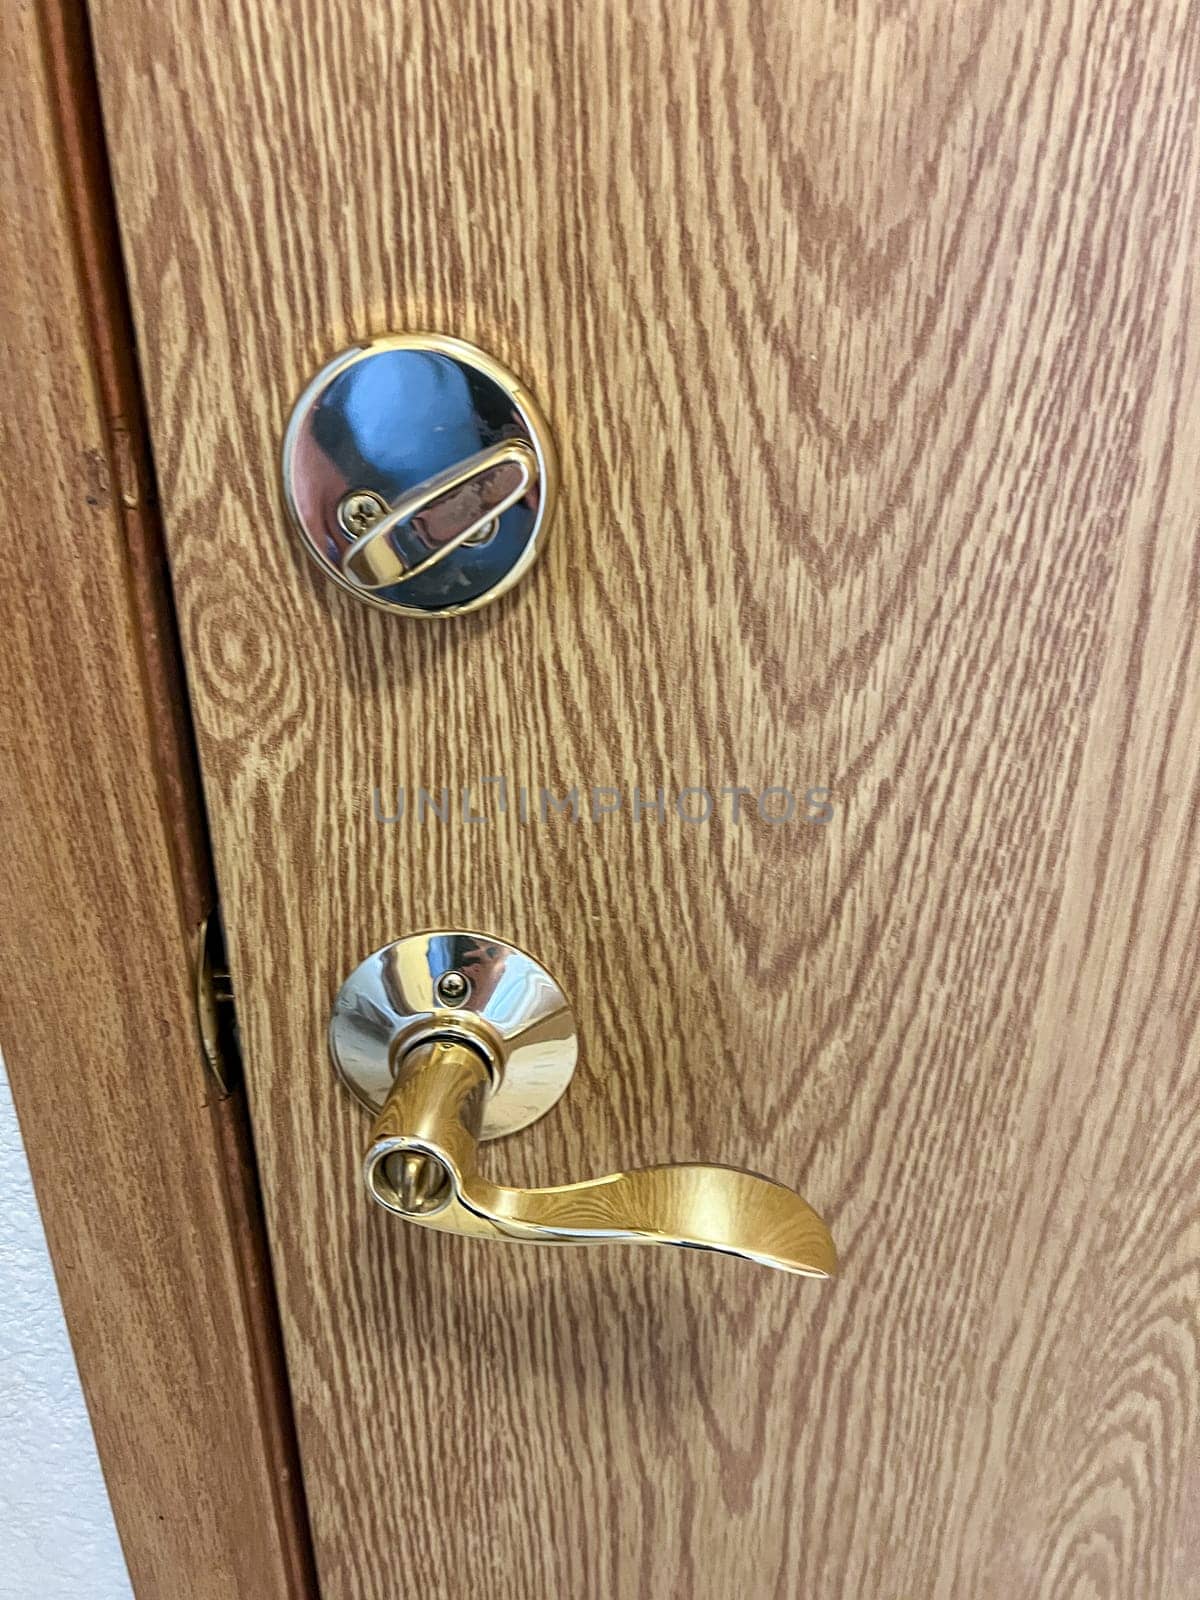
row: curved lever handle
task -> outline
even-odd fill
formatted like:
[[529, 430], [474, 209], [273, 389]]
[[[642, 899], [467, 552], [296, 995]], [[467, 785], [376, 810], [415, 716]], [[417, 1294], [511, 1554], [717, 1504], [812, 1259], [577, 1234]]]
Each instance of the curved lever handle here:
[[475, 1158], [483, 1112], [492, 1082], [484, 1054], [462, 1038], [435, 1035], [405, 1052], [391, 1090], [375, 1122], [364, 1169], [368, 1191], [382, 1206], [420, 1225], [465, 1235], [563, 1245], [618, 1241], [679, 1246], [723, 1252], [787, 1272], [825, 1278], [836, 1272], [836, 1255], [831, 1235], [820, 1217], [796, 1192], [767, 1178], [733, 1168], [692, 1164], [657, 1166], [557, 1187], [522, 1190], [495, 1185], [476, 1173]]

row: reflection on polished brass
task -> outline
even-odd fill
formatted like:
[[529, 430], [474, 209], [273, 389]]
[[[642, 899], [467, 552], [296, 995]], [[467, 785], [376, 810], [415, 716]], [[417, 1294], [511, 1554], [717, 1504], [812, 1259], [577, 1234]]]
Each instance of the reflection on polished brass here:
[[[504, 1042], [475, 1011], [451, 1009], [437, 1013], [429, 1027], [407, 1022], [393, 1041], [389, 1057], [394, 1077], [375, 1118], [364, 1171], [368, 1191], [379, 1204], [415, 1224], [474, 1237], [559, 1245], [618, 1242], [671, 1245], [722, 1252], [791, 1273], [825, 1278], [836, 1271], [836, 1253], [828, 1229], [813, 1209], [792, 1189], [751, 1172], [700, 1164], [662, 1165], [551, 1188], [519, 1189], [496, 1185], [477, 1172], [477, 1149], [486, 1129], [489, 1105], [502, 1097], [511, 1048], [520, 1042], [519, 1030]], [[417, 935], [422, 940], [484, 939], [484, 935]], [[401, 941], [370, 959], [374, 962], [412, 941]], [[487, 941], [496, 950], [524, 955], [500, 941]], [[532, 972], [543, 971], [530, 957], [523, 957]], [[434, 970], [430, 998], [439, 978]]]
[[519, 380], [492, 357], [461, 340], [439, 334], [405, 334], [372, 339], [339, 354], [314, 377], [294, 407], [284, 440], [282, 466], [285, 502], [305, 549], [332, 581], [369, 605], [411, 617], [447, 617], [478, 609], [508, 591], [538, 558], [549, 530], [557, 491], [557, 460], [549, 428], [535, 401]]

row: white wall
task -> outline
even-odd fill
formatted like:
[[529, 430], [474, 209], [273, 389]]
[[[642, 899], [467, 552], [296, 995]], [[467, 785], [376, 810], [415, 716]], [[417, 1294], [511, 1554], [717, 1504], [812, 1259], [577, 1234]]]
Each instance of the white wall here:
[[6, 1075], [0, 1059], [0, 1600], [129, 1600], [131, 1593], [59, 1300]]

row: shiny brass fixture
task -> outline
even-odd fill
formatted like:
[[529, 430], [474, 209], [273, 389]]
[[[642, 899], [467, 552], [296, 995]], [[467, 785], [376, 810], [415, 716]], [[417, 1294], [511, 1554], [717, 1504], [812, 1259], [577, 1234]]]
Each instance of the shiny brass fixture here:
[[492, 357], [459, 339], [439, 334], [402, 334], [368, 340], [339, 354], [314, 377], [294, 406], [283, 443], [282, 472], [285, 502], [306, 551], [338, 586], [369, 605], [409, 617], [449, 617], [477, 609], [504, 594], [528, 570], [546, 541], [556, 495], [557, 463], [549, 428], [535, 402], [519, 380]]
[[575, 1019], [558, 984], [536, 960], [502, 940], [469, 932], [427, 932], [396, 941], [371, 955], [347, 980], [335, 1003], [330, 1035], [334, 1063], [351, 1093], [376, 1113], [363, 1171], [368, 1192], [382, 1207], [420, 1226], [476, 1237], [557, 1245], [621, 1242], [673, 1245], [722, 1252], [790, 1273], [826, 1278], [836, 1271], [836, 1252], [826, 1224], [795, 1191], [755, 1173], [701, 1164], [661, 1165], [556, 1187], [525, 1189], [497, 1186], [477, 1171], [478, 1143], [527, 1126], [555, 1104], [570, 1082], [576, 1059]]
[[214, 910], [201, 923], [194, 934], [193, 955], [193, 987], [196, 1022], [204, 1063], [218, 1099], [225, 1099], [233, 1091], [238, 1077], [240, 1062], [235, 1011], [220, 914]]

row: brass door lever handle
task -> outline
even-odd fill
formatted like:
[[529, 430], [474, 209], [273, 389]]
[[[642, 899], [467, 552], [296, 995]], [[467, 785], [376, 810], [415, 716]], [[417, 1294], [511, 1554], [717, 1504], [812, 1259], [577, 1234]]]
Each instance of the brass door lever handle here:
[[724, 1252], [779, 1269], [814, 1276], [832, 1275], [836, 1264], [832, 1241], [823, 1221], [797, 1193], [769, 1179], [732, 1168], [694, 1164], [662, 1165], [552, 1188], [521, 1189], [498, 1186], [478, 1174], [475, 1161], [480, 1117], [491, 1079], [483, 1055], [455, 1037], [433, 1038], [415, 1046], [403, 1056], [394, 1086], [374, 1124], [364, 1169], [368, 1191], [382, 1206], [418, 1224], [465, 1235], [555, 1244], [579, 1244], [612, 1241], [670, 1244]]
[[816, 1212], [793, 1189], [756, 1174], [726, 1167], [694, 1164], [662, 1165], [551, 1188], [518, 1189], [496, 1185], [477, 1172], [477, 1143], [534, 1122], [561, 1096], [575, 1067], [576, 1041], [571, 1011], [558, 985], [534, 959], [500, 940], [466, 933], [424, 933], [397, 942], [372, 955], [348, 979], [335, 1006], [330, 1035], [334, 1061], [352, 1093], [377, 1111], [363, 1171], [368, 1191], [381, 1206], [419, 1225], [470, 1236], [562, 1245], [622, 1241], [721, 1251], [787, 1272], [826, 1278], [837, 1270], [830, 1232]]

